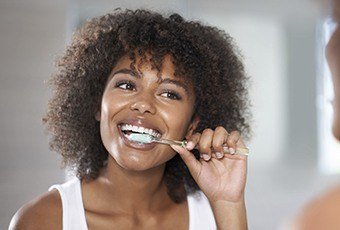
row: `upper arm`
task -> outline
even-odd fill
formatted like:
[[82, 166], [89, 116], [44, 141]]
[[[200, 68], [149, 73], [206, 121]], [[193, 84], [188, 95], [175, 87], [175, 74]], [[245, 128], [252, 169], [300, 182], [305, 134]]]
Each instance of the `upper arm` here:
[[13, 217], [11, 221], [9, 226], [9, 230], [13, 230], [50, 229], [62, 229], [62, 208], [61, 199], [58, 191], [55, 189], [42, 195], [36, 199], [26, 204], [17, 211]]

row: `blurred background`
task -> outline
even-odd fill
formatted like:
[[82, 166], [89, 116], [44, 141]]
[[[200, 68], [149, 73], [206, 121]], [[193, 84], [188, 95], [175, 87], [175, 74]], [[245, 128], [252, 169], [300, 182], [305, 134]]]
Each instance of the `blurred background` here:
[[332, 87], [323, 54], [324, 45], [332, 30], [332, 23], [321, 14], [314, 0], [236, 0], [219, 0], [203, 1], [175, 0], [171, 1], [153, 0], [134, 1], [130, 0], [57, 0], [0, 0], [0, 229], [6, 229], [12, 216], [25, 203], [44, 192], [53, 184], [64, 182], [66, 173], [59, 168], [60, 157], [48, 149], [48, 137], [44, 134], [41, 119], [45, 111], [50, 92], [44, 82], [49, 78], [54, 69], [54, 60], [62, 53], [69, 41], [73, 30], [88, 18], [109, 12], [117, 7], [135, 9], [140, 7], [166, 13], [176, 12], [191, 20], [199, 20], [208, 25], [212, 25], [224, 30], [234, 38], [242, 52], [247, 72], [251, 79], [250, 97], [252, 101], [253, 121], [253, 137], [249, 144], [251, 150], [246, 197], [249, 222], [249, 229], [277, 229], [299, 210], [304, 203], [326, 188], [340, 183], [340, 147], [333, 139], [330, 131]]

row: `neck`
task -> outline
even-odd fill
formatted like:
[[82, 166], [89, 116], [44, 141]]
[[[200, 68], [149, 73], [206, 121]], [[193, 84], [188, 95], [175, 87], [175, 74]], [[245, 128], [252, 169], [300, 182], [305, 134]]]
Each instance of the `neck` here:
[[113, 206], [115, 211], [118, 211], [130, 213], [153, 212], [162, 208], [172, 202], [167, 193], [163, 178], [165, 168], [165, 164], [145, 171], [135, 171], [127, 170], [118, 165], [116, 161], [111, 157], [109, 155], [108, 164], [102, 171], [99, 177], [96, 181], [97, 186], [96, 191], [100, 189], [100, 194], [103, 196], [101, 200], [107, 202], [108, 208], [112, 210]]

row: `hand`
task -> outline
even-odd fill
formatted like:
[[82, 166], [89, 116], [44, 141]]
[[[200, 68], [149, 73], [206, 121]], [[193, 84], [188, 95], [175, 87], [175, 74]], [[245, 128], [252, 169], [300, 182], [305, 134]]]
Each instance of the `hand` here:
[[[237, 148], [246, 148], [240, 136], [239, 132], [234, 131], [229, 134], [223, 127], [219, 126], [215, 130], [205, 129], [202, 134], [198, 133], [193, 134], [187, 141], [188, 141], [186, 148], [178, 146], [172, 145], [171, 146], [175, 151], [179, 153], [197, 184], [211, 202], [225, 201], [234, 203], [243, 202], [245, 183], [246, 183], [247, 165], [247, 156], [241, 155], [224, 154], [223, 148], [229, 148], [230, 153], [235, 153]], [[190, 151], [196, 147], [199, 150], [201, 157], [198, 161]]]

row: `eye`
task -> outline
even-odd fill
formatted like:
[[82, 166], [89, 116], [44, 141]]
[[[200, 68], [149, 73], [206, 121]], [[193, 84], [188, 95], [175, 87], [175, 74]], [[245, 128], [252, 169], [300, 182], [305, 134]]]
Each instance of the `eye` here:
[[180, 100], [182, 99], [180, 95], [178, 93], [171, 90], [168, 90], [164, 91], [162, 94], [161, 92], [161, 96], [168, 98], [172, 100]]
[[122, 81], [120, 81], [115, 84], [115, 87], [120, 88], [126, 90], [135, 90], [135, 85], [132, 81], [124, 80]]

